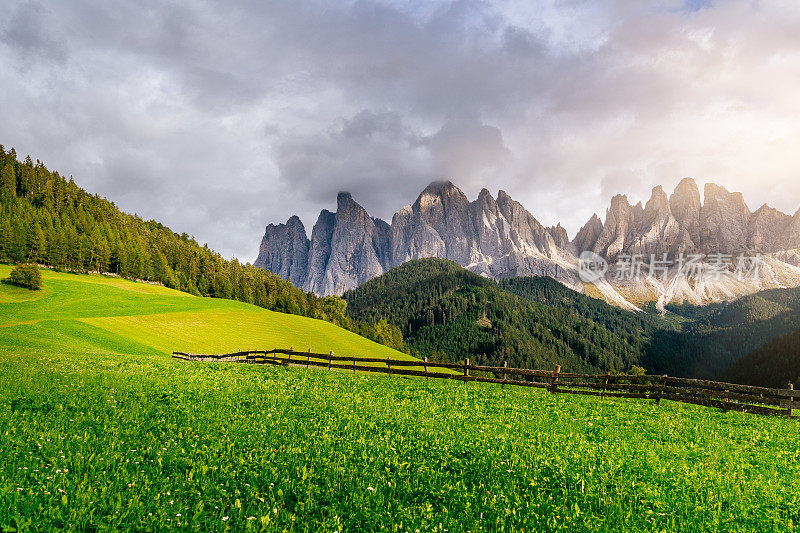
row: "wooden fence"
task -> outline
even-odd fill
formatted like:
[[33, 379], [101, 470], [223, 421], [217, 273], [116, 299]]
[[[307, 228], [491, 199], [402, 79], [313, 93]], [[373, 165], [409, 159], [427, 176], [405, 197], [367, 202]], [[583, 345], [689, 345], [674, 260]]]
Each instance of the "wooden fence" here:
[[348, 356], [337, 356], [332, 352], [325, 354], [279, 349], [266, 351], [252, 350], [216, 355], [173, 352], [173, 358], [191, 361], [216, 361], [252, 364], [289, 365], [390, 374], [394, 375], [469, 381], [540, 388], [550, 392], [609, 397], [651, 399], [658, 404], [662, 399], [741, 412], [796, 418], [792, 410], [800, 410], [800, 390], [794, 391], [791, 383], [787, 389], [777, 389], [704, 380], [655, 375], [588, 374], [562, 372], [559, 365], [552, 371], [514, 368], [477, 365], [471, 364], [469, 358], [462, 363], [430, 362], [426, 360], [404, 360]]

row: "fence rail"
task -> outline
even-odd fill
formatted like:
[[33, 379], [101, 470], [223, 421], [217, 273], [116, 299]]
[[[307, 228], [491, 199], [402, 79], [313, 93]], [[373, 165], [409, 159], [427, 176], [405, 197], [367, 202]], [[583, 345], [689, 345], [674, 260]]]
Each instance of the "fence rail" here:
[[[555, 394], [573, 394], [606, 397], [651, 399], [658, 403], [663, 399], [685, 403], [756, 414], [796, 418], [792, 410], [800, 410], [800, 391], [794, 391], [791, 383], [787, 390], [661, 375], [586, 374], [562, 372], [559, 365], [553, 371], [512, 368], [505, 363], [502, 367], [471, 364], [468, 358], [462, 363], [447, 363], [424, 360], [400, 360], [387, 358], [358, 357], [297, 351], [293, 349], [250, 350], [224, 354], [194, 354], [173, 351], [173, 358], [190, 361], [214, 361], [253, 364], [289, 365], [390, 374], [394, 375], [479, 382], [540, 388]], [[429, 369], [444, 369], [452, 372], [433, 371]]]

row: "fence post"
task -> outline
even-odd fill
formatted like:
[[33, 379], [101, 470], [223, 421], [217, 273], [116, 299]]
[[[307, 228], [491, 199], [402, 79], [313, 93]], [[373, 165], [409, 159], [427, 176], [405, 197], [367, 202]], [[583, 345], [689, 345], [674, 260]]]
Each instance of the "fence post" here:
[[[787, 409], [787, 417], [791, 418], [793, 414], [793, 410], [791, 406], [791, 404]], [[793, 392], [794, 388], [793, 383], [789, 383], [788, 386], [788, 390]], [[794, 401], [794, 397], [795, 396], [791, 395], [789, 397], [789, 401], [792, 402]]]
[[[503, 372], [502, 376], [503, 382], [501, 386], [502, 389], [504, 389], [506, 384], [505, 381], [507, 380], [507, 376], [506, 372]], [[507, 368], [507, 361], [504, 361], [503, 367], [505, 368], [503, 369]]]
[[328, 360], [329, 363], [328, 368], [329, 372], [332, 368], [332, 356], [334, 355], [334, 351], [330, 351], [329, 357]]
[[356, 371], [356, 358], [357, 357], [353, 356], [353, 361], [352, 359], [353, 365], [353, 373], [357, 372]]
[[601, 399], [605, 398], [606, 391], [609, 380], [609, 372], [606, 372], [604, 378], [603, 388], [601, 394]]
[[390, 357], [387, 357], [387, 366], [389, 375], [393, 374], [392, 373], [391, 368], [391, 361]]
[[[308, 354], [307, 359], [306, 369], [308, 369], [310, 364], [310, 354], [309, 356]], [[309, 354], [311, 353], [311, 349], [309, 346], [308, 352]]]
[[553, 374], [551, 382], [551, 392], [553, 393], [557, 392], [558, 374], [560, 374], [561, 370], [561, 365], [557, 365], [553, 373]]
[[426, 381], [430, 380], [429, 379], [428, 372], [428, 364], [427, 366], [428, 361], [428, 357], [426, 356], [424, 357], [424, 361], [426, 364], [425, 363], [424, 368], [426, 375]]
[[466, 358], [464, 368], [464, 373], [465, 377], [469, 377], [470, 373], [469, 375], [470, 358]]
[[291, 360], [292, 354], [290, 353], [289, 352], [287, 362], [287, 366], [291, 366]]
[[663, 395], [664, 391], [666, 385], [667, 375], [663, 375], [662, 378], [661, 383], [657, 390], [658, 390], [656, 399], [655, 400], [655, 405], [659, 405]]

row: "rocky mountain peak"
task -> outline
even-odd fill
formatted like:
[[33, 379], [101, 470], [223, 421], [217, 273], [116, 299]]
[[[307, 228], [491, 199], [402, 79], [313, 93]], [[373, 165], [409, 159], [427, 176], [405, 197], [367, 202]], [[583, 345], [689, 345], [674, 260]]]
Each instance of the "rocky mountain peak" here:
[[422, 191], [417, 199], [417, 203], [423, 203], [433, 201], [437, 199], [444, 200], [452, 198], [462, 198], [466, 201], [467, 198], [461, 190], [450, 181], [444, 180], [442, 181], [433, 181]]
[[611, 200], [611, 204], [610, 211], [614, 213], [619, 213], [630, 208], [630, 204], [628, 200], [627, 195], [623, 194], [618, 194], [613, 196]]
[[303, 224], [300, 218], [296, 215], [292, 215], [286, 222], [287, 228], [291, 228], [295, 230], [300, 230], [305, 234], [305, 229]]
[[499, 202], [506, 202], [513, 201], [506, 191], [502, 189], [498, 191], [497, 200]]
[[589, 221], [579, 230], [573, 242], [576, 253], [580, 254], [585, 251], [589, 251], [593, 250], [597, 241], [603, 230], [603, 223], [597, 214], [593, 214]]
[[337, 196], [337, 210], [335, 214], [335, 218], [338, 225], [345, 224], [345, 223], [363, 228], [365, 226], [370, 226], [374, 224], [372, 218], [368, 213], [360, 204], [355, 201], [350, 193], [346, 192], [340, 192]]
[[[536, 275], [551, 276], [580, 291], [584, 286], [577, 277], [577, 254], [590, 249], [613, 263], [623, 254], [643, 256], [685, 253], [712, 254], [717, 251], [730, 255], [753, 250], [784, 255], [779, 261], [800, 265], [800, 210], [792, 217], [765, 205], [751, 214], [742, 196], [710, 183], [705, 188], [706, 201], [704, 206], [696, 181], [686, 177], [669, 197], [661, 186], [654, 187], [647, 202], [632, 205], [623, 193], [612, 197], [604, 222], [595, 213], [570, 242], [561, 223], [545, 228], [525, 207], [500, 189], [495, 200], [485, 187], [471, 203], [463, 192], [450, 181], [436, 181], [427, 186], [412, 205], [406, 205], [393, 216], [391, 224], [373, 217], [346, 192], [338, 193], [336, 213], [323, 209], [308, 240], [302, 221], [295, 215], [284, 224], [267, 226], [256, 263], [307, 290], [323, 295], [340, 294], [412, 258], [439, 257], [450, 259], [477, 273], [494, 278]], [[744, 286], [721, 288], [712, 294], [701, 287], [696, 289], [683, 283], [674, 292], [656, 297], [703, 301], [717, 299], [727, 290], [742, 291]], [[610, 301], [630, 306], [623, 293], [655, 290], [652, 286], [616, 285], [611, 280], [607, 286], [597, 288]], [[658, 290], [673, 291], [665, 286]]]
[[568, 235], [566, 229], [563, 228], [560, 223], [556, 223], [558, 225], [547, 228], [548, 232], [551, 236], [555, 245], [559, 248], [563, 249], [568, 247], [570, 243]]
[[346, 211], [353, 208], [362, 208], [353, 198], [350, 192], [342, 191], [337, 194], [337, 212]]
[[669, 201], [671, 213], [681, 228], [679, 240], [674, 249], [680, 252], [696, 251], [700, 245], [700, 225], [701, 199], [699, 189], [694, 179], [687, 177], [679, 183]]
[[699, 207], [701, 203], [700, 193], [699, 188], [695, 180], [690, 177], [687, 177], [679, 182], [670, 200], [671, 203], [675, 203], [677, 205], [695, 205]]
[[306, 281], [309, 245], [305, 228], [301, 220], [296, 215], [289, 218], [286, 224], [269, 224], [266, 228], [255, 264], [265, 268], [298, 286], [302, 286]]
[[635, 224], [635, 217], [626, 195], [618, 194], [612, 198], [610, 207], [607, 211], [603, 230], [594, 246], [594, 252], [600, 255], [606, 256], [610, 258], [615, 258], [625, 249], [626, 245], [630, 240], [630, 235]]
[[704, 252], [709, 253], [738, 253], [748, 249], [748, 227], [751, 215], [741, 193], [731, 193], [724, 188], [712, 183], [705, 185], [704, 194], [704, 203], [700, 215], [700, 238]]
[[793, 241], [792, 230], [792, 217], [764, 204], [757, 210], [753, 214], [748, 225], [748, 236], [747, 245], [748, 249], [770, 252], [780, 251], [784, 247], [784, 243]]
[[663, 212], [669, 212], [669, 200], [667, 195], [664, 191], [662, 186], [658, 185], [652, 189], [651, 196], [645, 205], [645, 211], [650, 212], [654, 211]]
[[713, 209], [717, 208], [732, 209], [739, 211], [749, 211], [741, 192], [730, 192], [725, 188], [713, 183], [706, 183], [704, 190], [704, 208]]

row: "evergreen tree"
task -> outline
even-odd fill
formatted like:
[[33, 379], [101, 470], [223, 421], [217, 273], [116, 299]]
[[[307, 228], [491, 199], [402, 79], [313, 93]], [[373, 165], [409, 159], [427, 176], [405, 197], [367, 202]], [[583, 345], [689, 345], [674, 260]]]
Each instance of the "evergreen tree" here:
[[30, 226], [29, 237], [30, 253], [29, 251], [28, 260], [38, 263], [46, 261], [47, 255], [47, 244], [44, 232], [38, 222]]
[[10, 162], [2, 168], [2, 172], [0, 174], [0, 195], [4, 202], [10, 202], [12, 198], [16, 196], [17, 183], [14, 168]]

